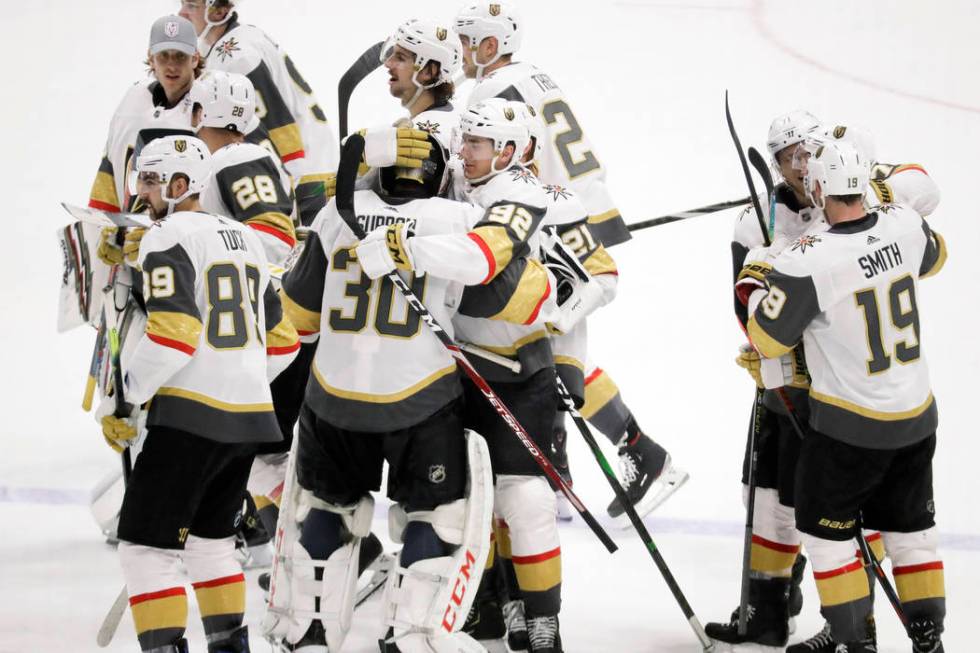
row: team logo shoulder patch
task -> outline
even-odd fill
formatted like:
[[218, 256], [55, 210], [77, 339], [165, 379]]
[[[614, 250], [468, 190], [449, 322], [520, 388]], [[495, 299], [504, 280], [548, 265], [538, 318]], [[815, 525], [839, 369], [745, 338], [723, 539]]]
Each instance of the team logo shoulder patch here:
[[428, 120], [424, 121], [420, 121], [416, 122], [416, 128], [420, 130], [434, 135], [440, 133], [440, 123], [436, 123]]
[[217, 49], [217, 53], [221, 62], [225, 62], [229, 58], [234, 57], [234, 53], [241, 50], [235, 37], [230, 37], [218, 45]]
[[525, 183], [532, 184], [536, 182], [534, 175], [527, 169], [519, 166], [512, 169], [511, 172], [512, 180], [517, 181], [524, 181]]
[[818, 243], [823, 241], [818, 235], [803, 235], [794, 241], [791, 247], [792, 252], [793, 251], [799, 250], [801, 254], [805, 253], [808, 248], [813, 248]]
[[570, 196], [570, 192], [565, 188], [559, 185], [545, 185], [543, 188], [546, 194], [550, 194], [553, 200], [566, 199]]
[[446, 473], [445, 466], [441, 464], [430, 465], [428, 475], [430, 482], [437, 484], [444, 482], [446, 478]]

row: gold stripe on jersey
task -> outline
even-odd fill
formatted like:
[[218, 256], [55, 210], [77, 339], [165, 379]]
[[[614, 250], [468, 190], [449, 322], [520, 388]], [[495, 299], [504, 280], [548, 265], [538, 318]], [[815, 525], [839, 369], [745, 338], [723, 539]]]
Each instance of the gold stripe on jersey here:
[[556, 365], [565, 365], [574, 367], [583, 372], [586, 369], [584, 363], [573, 357], [564, 355], [554, 355], [554, 361]]
[[508, 356], [516, 356], [519, 349], [549, 336], [545, 330], [538, 330], [516, 341], [510, 346], [503, 346], [489, 345], [474, 343], [479, 347], [498, 354]]
[[598, 375], [586, 380], [585, 391], [585, 402], [580, 411], [583, 418], [590, 419], [594, 416], [614, 398], [619, 392], [618, 388], [609, 375], [604, 371], [599, 371]]
[[303, 144], [300, 132], [298, 126], [294, 123], [286, 125], [269, 130], [270, 137], [276, 149], [284, 161], [292, 159], [303, 153]]
[[191, 354], [198, 346], [203, 325], [200, 320], [185, 313], [166, 311], [150, 311], [148, 315], [146, 330], [147, 335], [156, 342], [179, 349]]
[[818, 392], [811, 388], [810, 397], [814, 400], [872, 419], [880, 421], [897, 421], [916, 418], [928, 410], [935, 400], [931, 391], [926, 400], [920, 405], [909, 410], [892, 412], [880, 411], [861, 406], [841, 398], [835, 397]]
[[935, 275], [943, 268], [946, 262], [948, 252], [944, 238], [937, 232], [932, 231], [932, 235], [934, 236], [937, 249], [937, 258], [934, 264], [924, 274], [920, 275], [919, 279], [924, 279]]
[[519, 281], [506, 306], [498, 313], [489, 318], [493, 320], [500, 320], [517, 324], [530, 324], [537, 316], [541, 306], [550, 293], [550, 284], [547, 273], [542, 263], [535, 259], [529, 259]]
[[883, 181], [879, 180], [871, 180], [870, 183], [872, 189], [880, 202], [884, 204], [888, 204], [894, 202], [894, 194], [889, 185]]
[[262, 403], [240, 404], [225, 402], [206, 395], [182, 388], [172, 387], [161, 387], [156, 394], [158, 395], [176, 397], [200, 403], [225, 412], [237, 413], [256, 412], [268, 412], [273, 410], [273, 403]]
[[611, 273], [618, 274], [618, 270], [615, 262], [604, 247], [601, 245], [591, 253], [586, 259], [583, 264], [586, 270], [592, 275], [607, 274]]
[[268, 233], [270, 229], [275, 231], [274, 235], [284, 241], [291, 246], [295, 245], [296, 239], [295, 227], [291, 218], [283, 213], [278, 211], [269, 211], [246, 219], [244, 223], [254, 228], [259, 227], [260, 230]]
[[493, 259], [493, 266], [488, 277], [481, 282], [487, 284], [508, 265], [513, 255], [513, 242], [506, 228], [499, 226], [482, 226], [474, 229], [469, 233], [479, 238], [485, 244], [489, 251], [484, 250], [484, 254]]
[[321, 315], [320, 311], [311, 311], [301, 306], [289, 297], [284, 288], [280, 293], [280, 298], [284, 313], [300, 335], [306, 335], [318, 333], [320, 329]]
[[93, 183], [90, 194], [90, 207], [106, 210], [114, 210], [118, 212], [120, 209], [120, 202], [116, 194], [115, 181], [110, 173], [100, 170], [97, 174]]
[[414, 395], [438, 380], [457, 371], [455, 362], [450, 365], [437, 371], [405, 389], [391, 394], [373, 394], [341, 389], [330, 385], [321, 375], [314, 360], [312, 367], [313, 375], [325, 392], [335, 397], [372, 403], [385, 404], [401, 401]]
[[747, 332], [751, 342], [759, 352], [763, 356], [767, 358], [777, 358], [789, 352], [793, 349], [793, 345], [785, 345], [769, 335], [757, 321], [754, 315], [749, 318], [747, 328]]
[[621, 216], [619, 211], [615, 208], [593, 216], [589, 216], [587, 220], [589, 224], [598, 224]]
[[287, 317], [284, 314], [283, 317], [271, 330], [267, 330], [266, 346], [267, 354], [272, 355], [278, 355], [287, 354], [299, 348], [299, 337], [297, 331]]

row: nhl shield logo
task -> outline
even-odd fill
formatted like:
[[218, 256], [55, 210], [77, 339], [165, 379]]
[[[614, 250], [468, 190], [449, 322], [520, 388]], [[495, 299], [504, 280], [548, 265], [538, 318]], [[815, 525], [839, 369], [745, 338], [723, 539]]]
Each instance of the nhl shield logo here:
[[505, 107], [503, 112], [506, 119], [510, 121], [514, 120], [515, 116], [513, 109], [509, 107]]
[[445, 466], [441, 464], [434, 465], [431, 465], [429, 469], [429, 478], [430, 482], [437, 484], [444, 482], [446, 478]]
[[436, 35], [437, 39], [441, 41], [445, 41], [448, 35], [447, 29], [439, 26], [436, 30]]
[[181, 153], [185, 152], [187, 148], [187, 144], [186, 140], [180, 139], [174, 141], [174, 147], [177, 153]]
[[177, 36], [179, 32], [179, 24], [175, 21], [170, 21], [165, 24], [164, 32], [168, 37], [173, 38]]
[[833, 135], [835, 139], [839, 139], [843, 138], [847, 130], [846, 126], [839, 125], [835, 127], [833, 131]]
[[492, 16], [498, 16], [501, 11], [501, 6], [498, 4], [489, 4], [489, 14]]

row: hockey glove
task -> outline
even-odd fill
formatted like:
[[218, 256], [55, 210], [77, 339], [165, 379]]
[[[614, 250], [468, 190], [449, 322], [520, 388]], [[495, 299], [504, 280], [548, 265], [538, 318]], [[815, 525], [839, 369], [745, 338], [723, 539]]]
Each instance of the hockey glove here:
[[762, 380], [761, 371], [761, 358], [758, 352], [749, 344], [744, 344], [740, 346], [739, 353], [735, 360], [736, 364], [746, 370], [753, 379], [757, 387], [761, 388], [765, 387]]
[[117, 243], [117, 237], [118, 229], [115, 227], [106, 227], [101, 230], [97, 254], [98, 258], [107, 265], [113, 266], [122, 264], [124, 259], [124, 254], [123, 250]]
[[115, 417], [116, 403], [114, 397], [110, 395], [104, 398], [96, 414], [96, 418], [100, 424], [105, 441], [116, 453], [122, 453], [123, 449], [133, 444], [138, 432], [138, 419], [139, 409], [131, 407], [130, 415], [122, 417]]
[[143, 237], [146, 233], [146, 228], [138, 227], [127, 231], [122, 249], [124, 257], [127, 263], [135, 267], [138, 257], [140, 244]]
[[809, 378], [799, 346], [789, 353], [774, 359], [762, 358], [749, 344], [743, 344], [740, 348], [740, 352], [735, 363], [748, 371], [759, 388], [772, 389], [787, 386], [799, 388], [809, 388]]
[[397, 269], [416, 273], [419, 277], [425, 272], [417, 269], [411, 251], [411, 240], [414, 234], [412, 230], [403, 223], [398, 223], [384, 227], [379, 227], [367, 235], [355, 248], [355, 252], [362, 269], [370, 279], [376, 279], [386, 275]]
[[[365, 168], [394, 166], [414, 168], [419, 168], [429, 156], [433, 147], [426, 131], [405, 127], [360, 130], [365, 142], [362, 164]], [[363, 173], [359, 168], [359, 175]]]

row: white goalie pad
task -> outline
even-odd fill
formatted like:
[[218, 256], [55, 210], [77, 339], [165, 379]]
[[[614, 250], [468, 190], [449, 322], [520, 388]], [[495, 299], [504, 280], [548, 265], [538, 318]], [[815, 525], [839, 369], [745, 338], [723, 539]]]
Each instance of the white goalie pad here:
[[[410, 514], [409, 519], [432, 523], [440, 536], [457, 534], [460, 543], [453, 555], [418, 561], [409, 568], [396, 567], [394, 578], [386, 588], [384, 613], [386, 625], [392, 628], [394, 639], [402, 653], [431, 652], [485, 651], [482, 646], [460, 631], [472, 604], [489, 554], [493, 495], [493, 488], [489, 454], [485, 440], [476, 432], [466, 431], [469, 485], [463, 503], [454, 502], [444, 510]], [[450, 524], [450, 512], [457, 515], [456, 524]]]
[[100, 260], [97, 255], [101, 227], [81, 222], [75, 222], [58, 230], [57, 236], [63, 264], [59, 293], [57, 325], [58, 332], [64, 332], [82, 324], [89, 323], [97, 328], [100, 320], [102, 300], [102, 290], [106, 284], [109, 276], [109, 266]]

